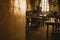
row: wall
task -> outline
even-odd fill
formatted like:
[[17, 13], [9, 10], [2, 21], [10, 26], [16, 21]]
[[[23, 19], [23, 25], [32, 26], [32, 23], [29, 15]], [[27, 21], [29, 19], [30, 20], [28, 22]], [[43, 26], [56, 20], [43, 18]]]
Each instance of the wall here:
[[[26, 10], [25, 9], [24, 14], [23, 11], [19, 10], [21, 11], [19, 15], [21, 16], [15, 15], [13, 14], [15, 13], [12, 13], [9, 11], [10, 9], [9, 5], [11, 0], [10, 1], [8, 0], [0, 0], [0, 40], [25, 40], [26, 35], [25, 37], [25, 31], [26, 25], [24, 24], [26, 24], [25, 20], [26, 22], [25, 17], [26, 17], [25, 14]], [[22, 15], [23, 13], [24, 15]]]

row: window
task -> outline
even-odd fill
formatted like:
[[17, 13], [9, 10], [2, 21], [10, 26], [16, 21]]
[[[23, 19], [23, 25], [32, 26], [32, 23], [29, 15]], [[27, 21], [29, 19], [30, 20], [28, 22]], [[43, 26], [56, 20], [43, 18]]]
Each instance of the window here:
[[49, 10], [49, 5], [48, 0], [41, 0], [40, 8], [41, 6], [42, 8], [42, 12], [48, 12]]

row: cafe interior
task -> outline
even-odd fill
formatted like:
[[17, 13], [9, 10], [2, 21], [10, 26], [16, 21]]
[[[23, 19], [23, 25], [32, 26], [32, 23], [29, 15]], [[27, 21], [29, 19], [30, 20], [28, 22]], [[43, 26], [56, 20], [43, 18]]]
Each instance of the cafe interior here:
[[60, 40], [60, 0], [0, 0], [0, 40]]
[[60, 1], [58, 0], [30, 0], [27, 2], [27, 6], [26, 17], [26, 36], [27, 34], [26, 39], [29, 40], [60, 40], [60, 3], [59, 5]]

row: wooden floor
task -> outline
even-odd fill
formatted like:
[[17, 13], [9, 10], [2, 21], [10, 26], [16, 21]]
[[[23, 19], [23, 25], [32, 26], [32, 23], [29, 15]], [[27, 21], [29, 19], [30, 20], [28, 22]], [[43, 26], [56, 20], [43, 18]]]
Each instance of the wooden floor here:
[[27, 40], [45, 40], [46, 38], [46, 27], [40, 27], [36, 29], [32, 29], [28, 31], [27, 32]]
[[40, 29], [39, 27], [38, 29], [29, 31], [30, 35], [30, 40], [45, 40], [45, 35], [46, 37], [45, 33], [46, 34], [45, 30], [47, 29], [44, 28]]
[[[27, 31], [26, 36], [27, 34], [26, 39], [29, 40], [46, 40], [46, 25], [45, 25], [42, 27], [35, 28], [28, 30]], [[49, 26], [48, 39], [48, 40], [52, 40], [52, 28], [53, 27]], [[36, 26], [35, 25], [35, 27], [36, 27]]]

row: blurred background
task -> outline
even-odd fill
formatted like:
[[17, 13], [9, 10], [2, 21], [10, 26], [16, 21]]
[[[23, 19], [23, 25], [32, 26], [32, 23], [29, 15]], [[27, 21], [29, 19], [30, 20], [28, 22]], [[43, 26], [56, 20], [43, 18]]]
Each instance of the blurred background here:
[[0, 0], [0, 40], [59, 40], [60, 38], [60, 26], [59, 28], [60, 24], [60, 0]]

